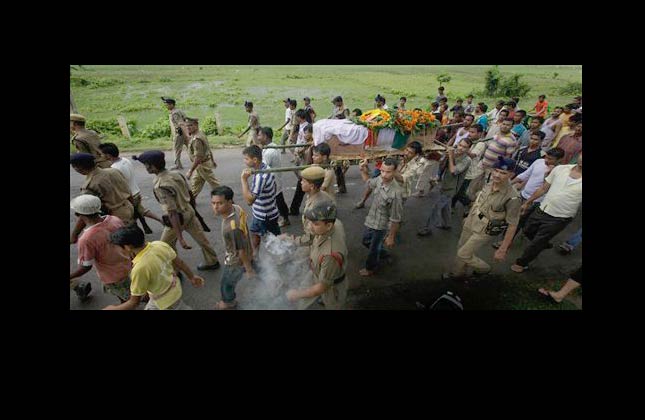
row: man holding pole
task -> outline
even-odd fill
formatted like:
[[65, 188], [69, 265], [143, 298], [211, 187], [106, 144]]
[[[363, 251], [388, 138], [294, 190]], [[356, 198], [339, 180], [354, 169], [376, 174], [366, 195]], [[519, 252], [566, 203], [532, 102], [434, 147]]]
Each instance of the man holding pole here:
[[[267, 165], [262, 160], [262, 151], [258, 145], [252, 145], [247, 147], [243, 150], [244, 162], [247, 167], [241, 172], [241, 180], [243, 196], [248, 205], [252, 206], [253, 221], [250, 229], [254, 253], [256, 256], [261, 241], [261, 237], [270, 232], [277, 236], [281, 234], [278, 222], [278, 216], [279, 214], [276, 203], [276, 187], [275, 178], [272, 173], [263, 172], [259, 172], [267, 169]], [[253, 173], [253, 182], [249, 190], [248, 179]]]
[[[262, 147], [262, 161], [270, 168], [279, 168], [282, 166], [280, 152], [278, 148], [276, 148], [277, 144], [273, 142], [273, 130], [269, 127], [260, 127], [258, 135], [258, 140]], [[279, 220], [279, 226], [282, 227], [290, 225], [289, 216], [289, 209], [285, 201], [282, 189], [283, 183], [282, 174], [279, 172], [274, 175], [276, 186], [276, 203], [282, 220]]]

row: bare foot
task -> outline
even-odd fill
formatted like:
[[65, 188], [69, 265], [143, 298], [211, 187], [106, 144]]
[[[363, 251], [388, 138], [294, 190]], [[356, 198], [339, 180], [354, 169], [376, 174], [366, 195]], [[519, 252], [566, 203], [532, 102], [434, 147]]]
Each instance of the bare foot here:
[[223, 301], [219, 301], [215, 306], [216, 311], [217, 310], [232, 310], [237, 308], [237, 302], [235, 302], [227, 303]]
[[563, 300], [562, 298], [558, 299], [556, 293], [550, 290], [544, 289], [545, 288], [541, 288], [537, 291], [541, 294], [546, 297], [551, 297], [555, 302], [559, 303]]

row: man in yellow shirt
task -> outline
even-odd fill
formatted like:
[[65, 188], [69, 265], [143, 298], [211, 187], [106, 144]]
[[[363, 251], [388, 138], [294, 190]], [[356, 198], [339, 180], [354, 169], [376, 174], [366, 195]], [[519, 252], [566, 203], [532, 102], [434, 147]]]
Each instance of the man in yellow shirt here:
[[109, 305], [103, 309], [108, 310], [132, 310], [136, 308], [144, 295], [148, 294], [150, 298], [145, 310], [190, 310], [191, 308], [183, 302], [181, 284], [175, 274], [175, 270], [184, 272], [190, 280], [194, 287], [202, 287], [205, 279], [194, 274], [184, 261], [180, 259], [170, 245], [161, 241], [146, 242], [143, 231], [136, 225], [130, 225], [113, 232], [110, 237], [112, 243], [122, 248], [132, 259], [131, 283], [129, 300], [119, 305]]

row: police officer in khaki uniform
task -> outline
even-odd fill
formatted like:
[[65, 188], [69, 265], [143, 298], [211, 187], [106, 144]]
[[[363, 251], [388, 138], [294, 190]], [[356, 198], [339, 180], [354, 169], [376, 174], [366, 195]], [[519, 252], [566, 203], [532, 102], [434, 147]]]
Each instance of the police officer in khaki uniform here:
[[335, 204], [335, 199], [325, 192], [320, 190], [325, 178], [325, 170], [318, 166], [312, 166], [305, 169], [301, 172], [301, 185], [302, 189], [306, 194], [306, 198], [304, 210], [302, 216], [302, 221], [304, 234], [298, 237], [291, 237], [297, 244], [302, 246], [311, 244], [315, 235], [306, 219], [306, 215], [307, 211], [315, 207], [322, 202], [330, 202]]
[[188, 139], [183, 130], [183, 126], [186, 116], [181, 110], [175, 108], [176, 102], [174, 99], [170, 98], [161, 97], [167, 108], [170, 111], [169, 116], [171, 135], [173, 139], [175, 156], [175, 165], [170, 170], [179, 169], [183, 169], [180, 158], [183, 150], [183, 147], [188, 145]]
[[191, 249], [182, 236], [182, 231], [188, 232], [201, 248], [204, 256], [205, 263], [198, 265], [197, 270], [213, 270], [219, 268], [220, 264], [216, 254], [205, 235], [201, 225], [196, 216], [195, 211], [191, 203], [191, 195], [186, 178], [180, 172], [172, 172], [165, 169], [165, 155], [160, 151], [155, 150], [146, 152], [132, 158], [141, 162], [145, 165], [147, 172], [156, 175], [153, 186], [153, 190], [155, 197], [160, 204], [164, 214], [163, 218], [165, 226], [160, 239], [176, 249], [176, 243], [178, 239], [183, 249]]
[[287, 292], [287, 299], [292, 302], [298, 302], [298, 309], [306, 309], [311, 307], [320, 295], [326, 309], [343, 309], [346, 300], [348, 287], [348, 281], [346, 277], [346, 266], [348, 256], [344, 229], [340, 220], [336, 219], [336, 206], [330, 201], [322, 202], [306, 211], [305, 216], [311, 229], [315, 235], [310, 248], [310, 264], [313, 274], [313, 285], [307, 288], [292, 289]]
[[259, 118], [257, 112], [253, 111], [253, 103], [249, 101], [245, 101], [245, 104], [244, 104], [246, 112], [249, 113], [248, 122], [248, 127], [237, 137], [240, 138], [246, 133], [249, 132], [246, 143], [246, 148], [254, 144], [261, 146], [257, 139], [258, 131], [260, 127], [260, 123]]
[[95, 158], [95, 164], [101, 168], [109, 168], [112, 164], [101, 155], [99, 148], [101, 143], [99, 135], [95, 131], [86, 129], [85, 124], [86, 120], [85, 117], [79, 114], [70, 114], [70, 129], [74, 134], [71, 139], [71, 142], [75, 147], [78, 153], [87, 153], [93, 155]]
[[514, 174], [515, 160], [508, 158], [500, 157], [493, 168], [491, 176], [492, 182], [486, 185], [478, 195], [468, 216], [465, 220], [461, 236], [459, 240], [457, 255], [453, 271], [442, 275], [442, 279], [464, 278], [466, 267], [472, 267], [475, 274], [486, 274], [491, 270], [491, 266], [475, 255], [479, 249], [492, 241], [503, 229], [502, 222], [508, 223], [508, 227], [500, 248], [495, 253], [493, 258], [497, 261], [503, 261], [511, 244], [519, 222], [521, 202], [520, 195], [510, 182], [510, 177]]
[[[126, 225], [133, 222], [134, 210], [132, 203], [132, 195], [127, 181], [121, 172], [113, 168], [101, 168], [96, 166], [94, 156], [86, 153], [78, 153], [70, 156], [70, 163], [75, 171], [86, 176], [86, 181], [80, 186], [81, 193], [95, 195], [101, 199], [102, 207], [103, 212], [120, 218]], [[78, 236], [86, 225], [79, 219], [73, 231], [71, 239], [71, 243], [76, 243]]]
[[212, 170], [216, 167], [207, 137], [203, 132], [199, 131], [198, 124], [198, 119], [187, 117], [185, 121], [190, 140], [189, 145], [189, 155], [192, 165], [187, 174], [187, 178], [190, 179], [190, 185], [193, 196], [197, 197], [201, 191], [205, 182], [208, 182], [212, 189], [220, 185]]

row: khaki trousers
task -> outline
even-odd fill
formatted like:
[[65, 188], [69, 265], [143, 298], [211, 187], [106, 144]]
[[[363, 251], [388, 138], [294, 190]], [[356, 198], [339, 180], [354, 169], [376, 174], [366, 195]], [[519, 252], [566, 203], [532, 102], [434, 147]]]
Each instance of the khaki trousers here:
[[132, 205], [129, 200], [125, 200], [124, 204], [114, 209], [110, 210], [110, 215], [115, 216], [119, 218], [123, 221], [124, 225], [127, 225], [134, 222], [134, 209]]
[[490, 272], [491, 266], [474, 254], [484, 246], [490, 243], [493, 237], [484, 233], [477, 233], [472, 231], [466, 222], [463, 228], [461, 236], [458, 244], [458, 248], [453, 274], [457, 276], [461, 276], [465, 273], [465, 269], [469, 266], [473, 268], [475, 272], [482, 273]]
[[[218, 261], [215, 251], [210, 244], [196, 216], [195, 216], [193, 212], [189, 219], [185, 220], [185, 224], [183, 230], [189, 234], [198, 244], [201, 247], [205, 264], [212, 265]], [[160, 240], [168, 244], [176, 250], [177, 236], [173, 228], [165, 226], [161, 236]]]
[[202, 190], [205, 182], [208, 182], [212, 189], [220, 185], [219, 180], [215, 177], [212, 169], [212, 165], [207, 165], [207, 166], [200, 164], [195, 170], [192, 175], [190, 179], [190, 185], [192, 194], [196, 198]]
[[185, 136], [179, 136], [175, 135], [174, 138], [174, 147], [175, 159], [174, 163], [178, 168], [182, 168], [181, 162], [180, 157], [181, 159], [181, 154], [183, 150], [184, 146], [186, 146], [186, 140]]

